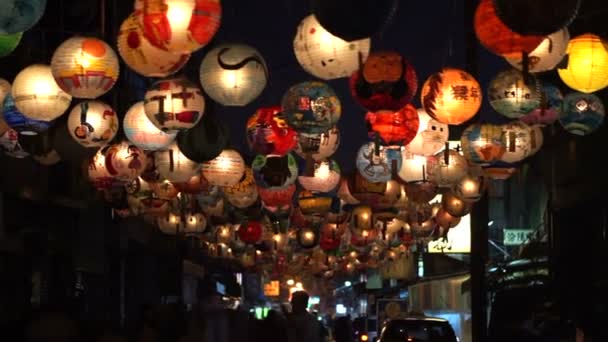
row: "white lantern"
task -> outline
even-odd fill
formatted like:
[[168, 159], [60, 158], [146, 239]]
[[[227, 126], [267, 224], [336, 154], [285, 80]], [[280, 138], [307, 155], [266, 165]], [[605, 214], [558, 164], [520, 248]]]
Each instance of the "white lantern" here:
[[145, 113], [154, 125], [163, 131], [175, 131], [189, 129], [196, 125], [202, 116], [205, 108], [205, 101], [200, 89], [194, 84], [185, 78], [180, 77], [161, 80], [153, 84], [150, 89], [146, 92], [144, 104]]
[[468, 169], [468, 162], [461, 154], [453, 150], [445, 150], [434, 157], [436, 158], [429, 159], [427, 172], [430, 181], [435, 183], [439, 186], [444, 187], [450, 186], [461, 180], [462, 178], [466, 176]]
[[[536, 73], [554, 69], [562, 60], [566, 53], [566, 49], [570, 39], [568, 28], [564, 28], [547, 36], [533, 51], [528, 54], [529, 62], [528, 68], [529, 72]], [[522, 57], [516, 58], [505, 58], [507, 62], [517, 69], [522, 70]]]
[[175, 235], [179, 233], [184, 233], [184, 226], [180, 216], [172, 213], [170, 213], [164, 217], [162, 217], [157, 219], [157, 224], [160, 230], [164, 233], [168, 235]]
[[206, 228], [207, 221], [204, 215], [200, 213], [188, 213], [185, 218], [185, 221], [183, 226], [184, 228], [183, 232], [187, 235], [198, 234], [203, 234]]
[[106, 158], [105, 153], [107, 149], [101, 148], [89, 161], [87, 167], [87, 175], [89, 180], [95, 188], [99, 189], [108, 188], [112, 186], [113, 180], [112, 175], [108, 171], [106, 167]]
[[325, 193], [333, 190], [339, 185], [341, 172], [339, 166], [335, 160], [326, 160], [324, 161], [316, 162], [314, 166], [314, 177], [303, 176], [299, 176], [298, 180], [304, 189], [311, 191]]
[[334, 154], [338, 148], [340, 143], [340, 132], [338, 128], [334, 127], [326, 132], [320, 133], [309, 133], [299, 132], [297, 136], [297, 142], [295, 152], [301, 157], [306, 159], [309, 154], [316, 161], [322, 161]]
[[319, 78], [327, 80], [345, 77], [350, 77], [353, 72], [358, 70], [369, 54], [371, 41], [369, 38], [347, 42], [331, 34], [320, 25], [314, 15], [309, 15], [300, 22], [293, 43], [295, 55], [300, 65], [309, 73]]
[[442, 123], [432, 118], [422, 108], [417, 110], [419, 119], [419, 124], [417, 134], [413, 140], [404, 147], [411, 153], [426, 156], [430, 156], [440, 151], [448, 140], [449, 136], [449, 128], [448, 124]]
[[72, 97], [60, 88], [53, 77], [50, 66], [41, 64], [36, 64], [23, 69], [16, 77], [13, 83], [12, 92], [13, 97], [18, 110], [26, 116], [30, 118], [46, 121], [51, 121], [60, 116], [66, 111], [70, 104]]
[[147, 160], [144, 151], [137, 147], [126, 142], [121, 142], [121, 143], [110, 146], [106, 152], [105, 157], [105, 164], [108, 171], [115, 179], [122, 181], [130, 181], [140, 176], [146, 168]]
[[166, 147], [174, 141], [177, 133], [166, 133], [156, 127], [150, 120], [145, 113], [144, 108], [144, 102], [140, 101], [131, 106], [131, 107], [127, 112], [123, 120], [123, 129], [128, 140], [132, 142], [135, 145], [145, 150], [153, 151], [162, 149]]
[[104, 94], [113, 87], [118, 78], [119, 72], [119, 62], [115, 53], [111, 47], [103, 41], [99, 39], [90, 37], [73, 37], [62, 43], [54, 52], [51, 62], [51, 68], [53, 76], [60, 87], [65, 91], [75, 97], [80, 98], [94, 99]]
[[260, 53], [255, 49], [249, 46], [242, 44], [228, 44], [218, 46], [209, 52], [202, 61], [200, 68], [200, 80], [204, 90], [212, 99], [221, 104], [228, 106], [245, 106], [259, 96], [266, 86], [268, 77], [266, 64]]
[[7, 95], [11, 93], [11, 84], [7, 80], [0, 78], [0, 103], [4, 103], [4, 100]]
[[67, 124], [68, 129], [74, 140], [83, 146], [87, 147], [102, 146], [106, 144], [114, 138], [119, 128], [119, 122], [116, 114], [110, 106], [100, 101], [83, 101], [74, 107], [69, 115]]
[[399, 178], [405, 182], [412, 183], [425, 181], [426, 179], [427, 157], [411, 153], [406, 149], [402, 149], [402, 158], [401, 167], [398, 173]]
[[204, 177], [208, 180], [210, 184], [224, 187], [236, 185], [242, 178], [245, 172], [245, 163], [241, 155], [236, 150], [226, 149], [221, 152], [216, 158], [202, 164], [202, 172]]
[[501, 125], [503, 136], [505, 143], [506, 149], [500, 160], [507, 163], [515, 163], [521, 161], [531, 154], [532, 150], [532, 137], [530, 127], [526, 124], [520, 121], [514, 121], [509, 123]]
[[173, 142], [165, 149], [154, 152], [154, 160], [157, 172], [164, 178], [174, 183], [186, 182], [199, 173], [201, 165], [187, 158], [179, 149], [177, 143]]

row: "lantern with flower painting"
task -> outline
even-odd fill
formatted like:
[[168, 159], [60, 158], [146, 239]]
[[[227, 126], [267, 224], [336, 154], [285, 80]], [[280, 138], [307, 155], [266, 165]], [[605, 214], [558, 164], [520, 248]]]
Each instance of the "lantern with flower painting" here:
[[487, 164], [500, 159], [505, 152], [506, 148], [502, 134], [502, 129], [499, 125], [474, 123], [466, 128], [462, 134], [460, 141], [463, 155], [469, 162], [477, 164]]
[[183, 77], [178, 77], [161, 80], [153, 84], [145, 94], [144, 107], [145, 113], [153, 124], [164, 132], [184, 130], [194, 127], [202, 117], [205, 107], [205, 102], [201, 90], [193, 83]]
[[512, 68], [501, 72], [491, 81], [488, 90], [488, 95], [491, 106], [499, 113], [509, 118], [519, 118], [537, 108], [541, 105], [541, 87], [539, 81], [532, 75], [525, 75], [520, 71]]
[[127, 112], [123, 120], [123, 129], [128, 140], [132, 142], [135, 145], [145, 150], [152, 151], [159, 150], [167, 147], [174, 141], [177, 134], [164, 132], [155, 126], [145, 114], [144, 106], [144, 102], [140, 101], [131, 106]]
[[419, 125], [419, 119], [416, 109], [410, 104], [408, 104], [397, 111], [381, 110], [374, 112], [368, 112], [365, 117], [369, 130], [368, 134], [372, 139], [378, 136], [384, 144], [391, 145], [406, 145], [413, 140], [416, 135]]
[[413, 154], [425, 156], [433, 155], [441, 150], [445, 145], [449, 137], [449, 128], [448, 124], [437, 121], [425, 112], [424, 109], [418, 109], [419, 126], [416, 135], [412, 141], [405, 145], [406, 150]]
[[450, 186], [461, 180], [467, 173], [468, 169], [468, 164], [466, 159], [455, 150], [446, 150], [448, 151], [441, 152], [434, 158], [428, 160], [428, 169], [427, 169], [429, 180], [440, 186]]
[[550, 84], [543, 84], [541, 94], [541, 105], [527, 114], [519, 118], [519, 120], [528, 124], [533, 125], [537, 124], [542, 125], [549, 125], [557, 121], [561, 113], [564, 97], [558, 88]]
[[297, 163], [292, 154], [289, 153], [283, 156], [273, 155], [263, 156], [265, 155], [257, 155], [252, 164], [253, 174], [256, 183], [258, 187], [266, 189], [279, 189], [284, 188], [294, 183], [298, 175], [298, 170]]
[[325, 83], [314, 81], [298, 83], [287, 90], [282, 100], [282, 110], [290, 126], [299, 132], [312, 133], [322, 133], [335, 126], [341, 115], [341, 103], [333, 89]]
[[340, 133], [337, 127], [333, 127], [327, 131], [320, 133], [307, 133], [299, 132], [297, 135], [297, 142], [295, 152], [301, 157], [307, 160], [321, 161], [329, 157], [335, 153], [340, 143]]
[[505, 145], [505, 151], [500, 158], [500, 161], [508, 163], [515, 163], [522, 160], [531, 154], [532, 146], [536, 146], [536, 139], [533, 139], [530, 127], [526, 124], [520, 121], [514, 121], [500, 126]]
[[88, 147], [103, 146], [113, 139], [117, 134], [119, 127], [119, 122], [116, 114], [110, 106], [100, 101], [83, 101], [73, 108], [68, 117], [68, 129], [74, 140], [83, 146]]
[[235, 150], [227, 149], [220, 153], [220, 155], [209, 161], [202, 164], [202, 174], [212, 185], [225, 186], [232, 186], [237, 184], [243, 176], [245, 172], [245, 163], [240, 153]]
[[105, 165], [111, 176], [119, 180], [126, 181], [133, 180], [143, 173], [146, 167], [146, 157], [144, 151], [134, 145], [125, 142], [121, 142], [110, 146], [106, 153]]
[[602, 100], [597, 96], [593, 94], [587, 94], [575, 92], [569, 94], [564, 98], [563, 109], [559, 118], [560, 125], [569, 132], [576, 135], [587, 135], [597, 130], [603, 123], [605, 115], [605, 109]]
[[385, 182], [390, 180], [401, 168], [401, 164], [402, 154], [400, 148], [391, 148], [383, 146], [377, 146], [372, 142], [363, 145], [358, 152], [356, 162], [356, 166], [360, 174], [371, 182]]
[[303, 188], [315, 192], [320, 192], [325, 193], [334, 190], [338, 185], [340, 181], [340, 168], [338, 164], [335, 160], [327, 160], [314, 163], [314, 172], [313, 176], [309, 176], [303, 175], [298, 177], [298, 181]]
[[246, 126], [246, 136], [249, 146], [254, 152], [265, 155], [270, 154], [274, 154], [283, 155], [293, 149], [296, 145], [296, 132], [287, 123], [283, 117], [279, 106], [263, 107], [258, 109], [249, 119]]
[[188, 181], [199, 173], [200, 168], [200, 164], [194, 162], [183, 155], [174, 141], [173, 143], [166, 148], [162, 150], [154, 152], [154, 161], [157, 171], [161, 177], [170, 181], [178, 183]]
[[246, 168], [244, 177], [235, 185], [223, 188], [223, 191], [226, 198], [232, 205], [238, 208], [244, 208], [248, 207], [252, 205], [257, 201], [258, 197], [258, 193], [253, 173], [251, 168]]

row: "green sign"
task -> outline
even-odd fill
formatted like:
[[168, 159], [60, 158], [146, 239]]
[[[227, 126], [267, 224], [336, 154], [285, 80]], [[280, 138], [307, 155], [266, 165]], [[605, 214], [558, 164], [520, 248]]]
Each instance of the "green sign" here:
[[529, 238], [532, 235], [533, 231], [532, 229], [504, 229], [504, 246], [518, 246], [524, 244]]

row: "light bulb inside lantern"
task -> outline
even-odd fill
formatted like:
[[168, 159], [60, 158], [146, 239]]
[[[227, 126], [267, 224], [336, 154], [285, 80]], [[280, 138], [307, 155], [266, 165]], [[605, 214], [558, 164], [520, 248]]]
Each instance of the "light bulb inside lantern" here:
[[227, 237], [229, 234], [229, 230], [226, 228], [222, 228], [220, 232], [220, 235], [223, 237]]
[[224, 84], [225, 88], [238, 88], [239, 78], [240, 80], [239, 70], [223, 70], [221, 74], [221, 79]]
[[223, 170], [227, 170], [230, 166], [230, 161], [228, 158], [221, 156], [220, 155], [218, 162], [218, 167], [222, 169]]
[[177, 32], [186, 31], [190, 23], [194, 8], [194, 1], [171, 1], [168, 5], [167, 13], [166, 15], [170, 25], [172, 31]]
[[175, 224], [177, 223], [177, 217], [174, 215], [170, 215], [169, 219], [170, 223]]
[[281, 241], [281, 236], [279, 234], [275, 234], [273, 237], [274, 240], [278, 243], [282, 242]]
[[350, 257], [354, 259], [355, 257], [356, 259], [358, 255], [356, 251], [351, 251], [349, 255], [350, 255]]
[[295, 285], [295, 287], [299, 289], [303, 289], [303, 284], [301, 282], [297, 282]]
[[467, 192], [472, 192], [476, 190], [477, 185], [475, 181], [468, 179], [464, 181], [462, 185], [463, 186], [463, 190]]
[[369, 232], [366, 230], [365, 229], [362, 233], [362, 235], [365, 239], [366, 238], [369, 236]]
[[303, 236], [304, 236], [304, 239], [308, 241], [312, 241], [314, 238], [314, 234], [312, 232], [308, 231], [306, 232], [305, 232]]
[[50, 79], [42, 78], [36, 80], [33, 87], [34, 89], [35, 94], [39, 96], [46, 96], [51, 95], [52, 91], [53, 91], [53, 87], [49, 80]]

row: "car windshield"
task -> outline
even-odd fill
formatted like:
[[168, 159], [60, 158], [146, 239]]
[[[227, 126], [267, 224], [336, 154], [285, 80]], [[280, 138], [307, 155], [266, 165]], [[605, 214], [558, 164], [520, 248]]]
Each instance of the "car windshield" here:
[[381, 340], [383, 342], [456, 342], [457, 340], [453, 330], [449, 323], [441, 321], [423, 320], [394, 320], [389, 322], [388, 322], [382, 333]]

